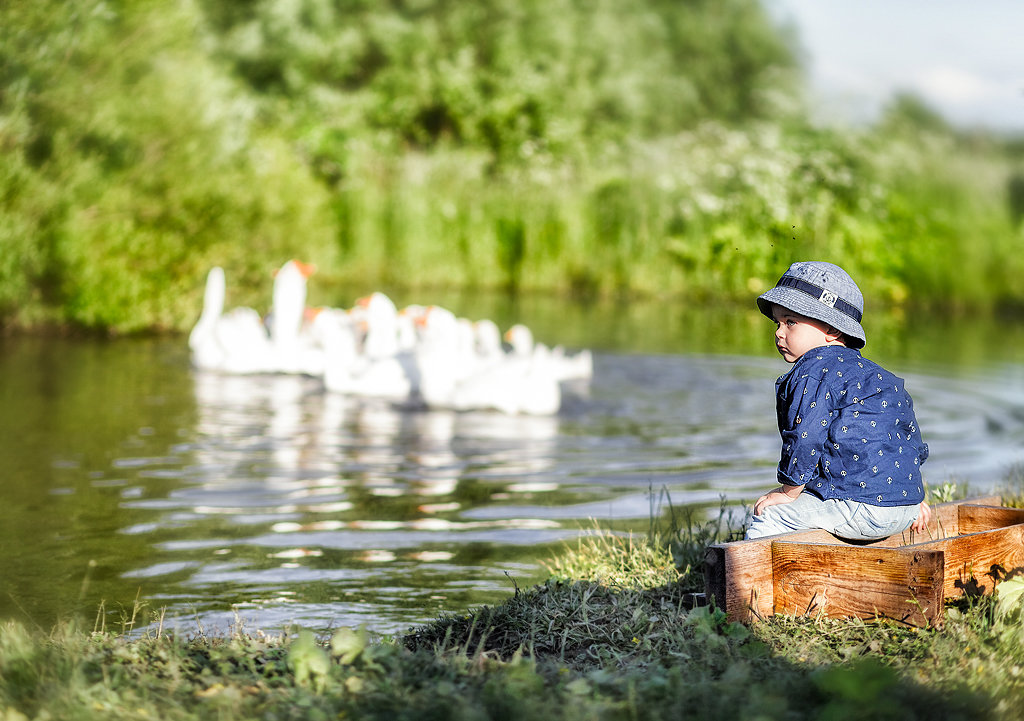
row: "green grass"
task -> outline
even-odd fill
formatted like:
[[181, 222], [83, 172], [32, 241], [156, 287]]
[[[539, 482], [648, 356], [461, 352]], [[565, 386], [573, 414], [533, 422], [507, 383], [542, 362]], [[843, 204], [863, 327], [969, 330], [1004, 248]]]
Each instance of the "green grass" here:
[[445, 719], [844, 719], [1017, 719], [1024, 686], [1024, 578], [1004, 580], [995, 596], [949, 601], [942, 628], [912, 629], [889, 622], [778, 616], [750, 627], [728, 622], [721, 611], [710, 607], [688, 608], [690, 560], [710, 540], [733, 532], [721, 519], [694, 523], [694, 515], [677, 522], [669, 515], [660, 531], [641, 536], [594, 531], [551, 563], [552, 579], [533, 588], [516, 590], [505, 602], [460, 615], [446, 615], [403, 636], [375, 639], [363, 630], [343, 628], [321, 638], [300, 627], [272, 636], [238, 627], [222, 635], [171, 635], [155, 629], [139, 638], [101, 629], [88, 632], [66, 624], [49, 633], [8, 622], [0, 628], [0, 718], [10, 721], [25, 719]]

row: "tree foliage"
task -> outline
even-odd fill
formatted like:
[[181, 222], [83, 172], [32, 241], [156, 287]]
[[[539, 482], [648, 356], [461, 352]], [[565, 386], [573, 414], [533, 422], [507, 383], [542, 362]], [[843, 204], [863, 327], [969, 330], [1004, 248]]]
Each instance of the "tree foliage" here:
[[303, 105], [315, 120], [342, 134], [376, 133], [418, 148], [454, 143], [486, 148], [500, 159], [515, 158], [545, 149], [561, 152], [601, 138], [645, 137], [674, 132], [709, 117], [737, 121], [771, 116], [773, 92], [791, 87], [794, 57], [780, 35], [767, 21], [757, 0], [474, 0], [392, 0], [384, 3], [359, 0], [203, 0], [217, 38], [217, 50], [256, 93]]
[[895, 302], [936, 299], [968, 305], [1024, 302], [1019, 285], [1019, 211], [1008, 153], [993, 145], [973, 157], [941, 119], [912, 99], [899, 97], [878, 129], [854, 133], [814, 130], [802, 121], [795, 59], [786, 33], [772, 25], [757, 0], [285, 0], [13, 0], [0, 8], [0, 326], [60, 325], [124, 332], [189, 326], [198, 314], [205, 271], [216, 263], [228, 269], [230, 303], [265, 307], [271, 271], [293, 255], [317, 263], [324, 283], [484, 286], [526, 291], [685, 293], [695, 298], [743, 296], [796, 256], [826, 256], [871, 272], [877, 290]]
[[[277, 135], [264, 133], [253, 120], [255, 106], [200, 48], [201, 16], [187, 4], [107, 3], [96, 0], [10, 2], [0, 7], [3, 92], [0, 96], [0, 145], [6, 154], [0, 184], [6, 222], [0, 226], [0, 316], [20, 323], [55, 322], [120, 330], [181, 326], [192, 311], [177, 299], [195, 299], [194, 279], [209, 263], [230, 261], [245, 274], [263, 273], [267, 257], [331, 244], [325, 192]], [[307, 229], [301, 246], [296, 242], [295, 225]]]

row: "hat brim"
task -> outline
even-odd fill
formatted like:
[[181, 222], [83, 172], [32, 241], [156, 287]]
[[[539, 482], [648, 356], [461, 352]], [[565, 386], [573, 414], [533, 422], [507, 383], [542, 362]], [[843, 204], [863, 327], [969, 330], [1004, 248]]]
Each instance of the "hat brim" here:
[[757, 298], [757, 304], [760, 311], [767, 317], [774, 320], [772, 313], [772, 305], [775, 304], [801, 315], [821, 321], [843, 333], [848, 347], [856, 349], [862, 348], [866, 343], [866, 334], [861, 324], [843, 313], [796, 289], [776, 286]]

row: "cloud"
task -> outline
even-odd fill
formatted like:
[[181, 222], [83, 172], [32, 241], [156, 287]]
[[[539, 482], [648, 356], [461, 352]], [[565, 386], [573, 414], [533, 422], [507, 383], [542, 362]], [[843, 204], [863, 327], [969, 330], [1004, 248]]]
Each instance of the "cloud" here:
[[987, 0], [983, 3], [967, 3], [960, 0], [931, 0], [927, 3], [874, 0], [762, 0], [775, 19], [796, 24], [813, 95], [819, 98], [818, 113], [858, 121], [874, 118], [894, 92], [912, 92], [956, 125], [976, 125], [1020, 131], [1024, 128], [1024, 64], [1013, 60], [1019, 56], [1020, 30], [1024, 21], [1024, 3], [1019, 0]]
[[988, 102], [1008, 95], [1008, 89], [995, 82], [976, 73], [965, 69], [946, 66], [931, 67], [919, 74], [913, 83], [928, 100], [940, 106], [959, 105]]

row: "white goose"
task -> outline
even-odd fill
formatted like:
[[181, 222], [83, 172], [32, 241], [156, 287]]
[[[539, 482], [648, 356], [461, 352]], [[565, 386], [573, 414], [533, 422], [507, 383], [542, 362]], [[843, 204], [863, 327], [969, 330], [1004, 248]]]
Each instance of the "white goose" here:
[[466, 338], [460, 327], [459, 319], [449, 310], [439, 306], [430, 306], [417, 318], [418, 340], [413, 356], [419, 379], [419, 391], [421, 399], [428, 407], [441, 408], [452, 408], [453, 396], [456, 386], [467, 376], [473, 360], [468, 349], [459, 341]]
[[411, 355], [398, 349], [394, 321], [389, 317], [395, 315], [393, 303], [384, 296], [361, 298], [350, 312], [328, 309], [321, 311], [312, 322], [313, 333], [325, 351], [324, 385], [328, 391], [362, 397], [377, 398], [403, 403], [408, 402], [415, 392]]
[[[497, 410], [507, 414], [551, 415], [557, 413], [561, 404], [561, 392], [558, 380], [549, 364], [550, 354], [545, 347], [534, 347], [531, 353], [521, 355], [496, 353], [494, 349], [495, 342], [486, 322], [476, 329], [445, 309], [432, 306], [421, 321], [421, 340], [415, 355], [421, 376], [421, 396], [428, 407], [461, 410]], [[481, 344], [492, 346], [485, 361], [476, 348]], [[500, 352], [500, 333], [497, 347]]]
[[262, 318], [256, 310], [246, 307], [239, 307], [231, 310], [223, 316], [217, 330], [218, 342], [226, 351], [220, 370], [230, 374], [257, 374], [272, 372], [273, 354], [271, 344]]
[[401, 346], [409, 341], [403, 339], [399, 329], [404, 325], [392, 300], [384, 293], [376, 292], [359, 300], [356, 305], [363, 309], [361, 325], [365, 327], [362, 351], [353, 364], [350, 373], [355, 382], [353, 392], [359, 395], [404, 402], [410, 400], [418, 391], [418, 376], [411, 351]]
[[325, 388], [335, 393], [352, 394], [356, 391], [356, 383], [353, 375], [353, 371], [359, 359], [358, 343], [353, 319], [346, 311], [330, 308], [319, 311], [312, 323], [311, 332], [325, 352], [325, 367], [323, 377]]
[[224, 352], [217, 339], [217, 327], [223, 314], [226, 292], [225, 273], [221, 267], [214, 267], [208, 272], [204, 293], [203, 307], [199, 319], [191, 330], [188, 341], [193, 363], [198, 369], [218, 369], [223, 362]]
[[593, 372], [592, 353], [585, 349], [570, 355], [562, 346], [557, 346], [553, 349], [549, 349], [543, 344], [534, 342], [532, 331], [526, 326], [522, 324], [515, 324], [506, 331], [505, 338], [512, 347], [512, 353], [521, 356], [529, 356], [538, 352], [546, 358], [556, 376], [560, 381], [575, 380], [591, 380]]
[[474, 345], [478, 360], [481, 366], [487, 366], [504, 358], [505, 352], [502, 346], [502, 338], [500, 330], [496, 323], [488, 318], [476, 321], [473, 325]]
[[452, 404], [457, 410], [486, 409], [497, 410], [510, 415], [554, 415], [559, 411], [561, 404], [561, 387], [550, 361], [550, 351], [541, 345], [527, 355], [511, 353], [483, 367], [459, 383], [454, 390]]
[[189, 336], [193, 364], [199, 369], [220, 371], [235, 374], [266, 372], [270, 351], [269, 339], [259, 314], [251, 308], [240, 307], [224, 313], [226, 283], [224, 270], [217, 265], [208, 273], [204, 296], [204, 305], [199, 319]]
[[552, 359], [561, 380], [581, 380], [590, 381], [593, 376], [593, 363], [592, 352], [588, 349], [583, 349], [571, 354], [559, 344], [552, 349]]
[[277, 271], [274, 281], [272, 309], [267, 321], [270, 332], [271, 357], [268, 371], [279, 373], [322, 376], [325, 369], [325, 353], [304, 325], [306, 314], [307, 280], [315, 270], [314, 266], [295, 260], [289, 260]]

